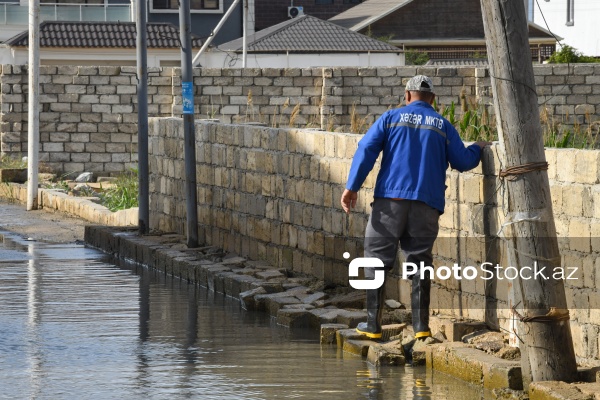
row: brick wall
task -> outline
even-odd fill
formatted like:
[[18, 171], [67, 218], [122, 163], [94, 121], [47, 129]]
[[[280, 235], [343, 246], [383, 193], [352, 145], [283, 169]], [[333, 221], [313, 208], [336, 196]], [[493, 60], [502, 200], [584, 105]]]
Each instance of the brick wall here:
[[[347, 284], [348, 261], [343, 258], [343, 252], [348, 251], [353, 259], [362, 255], [362, 238], [369, 214], [377, 165], [367, 179], [360, 193], [357, 207], [349, 219], [342, 212], [339, 201], [360, 135], [302, 130], [196, 122], [199, 235], [202, 241], [254, 259], [263, 259], [287, 269], [313, 275], [328, 282]], [[578, 267], [577, 280], [567, 281], [566, 290], [577, 357], [597, 359], [600, 334], [600, 275], [596, 274], [600, 243], [600, 151], [550, 149], [546, 151], [548, 161], [554, 213], [561, 249], [563, 266]], [[507, 217], [503, 198], [505, 191], [498, 178], [498, 148], [486, 149], [481, 166], [468, 173], [447, 172], [447, 208], [440, 220], [440, 234], [435, 247], [435, 265], [479, 265], [486, 261], [509, 267], [506, 241], [496, 237]], [[185, 213], [182, 123], [177, 117], [150, 121], [151, 229], [185, 233]], [[434, 280], [431, 309], [435, 313], [479, 319], [509, 330], [509, 280], [461, 280]], [[397, 272], [386, 279], [387, 296], [409, 304], [410, 286]]]
[[[117, 173], [137, 164], [137, 80], [135, 67], [51, 66], [42, 66], [40, 70], [40, 162], [52, 170], [62, 172], [79, 172], [88, 171], [104, 174]], [[23, 66], [3, 65], [0, 76], [0, 129], [2, 154], [27, 155], [27, 69]], [[172, 69], [149, 68], [149, 113], [158, 116], [172, 116]]]
[[[380, 68], [347, 68], [270, 69], [194, 69], [196, 114], [197, 118], [216, 118], [226, 123], [262, 122], [268, 126], [319, 128], [329, 130], [351, 131], [351, 125], [367, 127], [379, 115], [402, 102], [404, 84], [408, 78], [416, 74], [426, 74], [432, 77], [440, 104], [460, 103], [462, 95], [468, 101], [478, 101], [492, 112], [490, 82], [487, 69], [476, 68], [438, 68], [416, 67]], [[41, 161], [53, 169], [62, 172], [92, 171], [101, 174], [114, 174], [137, 162], [137, 104], [135, 67], [102, 67], [42, 66], [40, 81], [40, 112]], [[584, 130], [591, 126], [594, 133], [600, 126], [600, 65], [577, 65], [543, 65], [534, 67], [540, 106], [544, 120], [568, 128], [578, 125]], [[27, 67], [3, 65], [0, 74], [0, 129], [2, 154], [21, 155], [27, 153]], [[149, 73], [148, 99], [150, 116], [179, 116], [181, 112], [180, 69], [168, 68], [150, 68]], [[458, 117], [462, 111], [457, 107]]]

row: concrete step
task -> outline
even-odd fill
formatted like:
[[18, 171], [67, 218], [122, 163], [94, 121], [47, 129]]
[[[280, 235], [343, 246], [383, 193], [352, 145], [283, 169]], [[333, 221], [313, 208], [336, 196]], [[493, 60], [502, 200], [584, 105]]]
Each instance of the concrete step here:
[[478, 350], [469, 345], [458, 342], [447, 342], [426, 346], [426, 361], [427, 367], [453, 376], [476, 385], [481, 385], [487, 389], [506, 388], [522, 391], [523, 387], [520, 362], [504, 360]]
[[600, 399], [600, 383], [581, 383], [569, 384], [564, 382], [552, 381], [547, 381], [543, 382], [535, 382], [530, 384], [529, 389], [529, 400], [596, 400]]

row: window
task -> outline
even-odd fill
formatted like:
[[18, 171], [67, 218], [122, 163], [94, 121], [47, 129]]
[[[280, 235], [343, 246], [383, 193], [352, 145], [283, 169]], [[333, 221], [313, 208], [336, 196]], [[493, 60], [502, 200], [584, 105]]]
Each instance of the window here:
[[[192, 13], [197, 12], [222, 12], [222, 4], [221, 0], [190, 0], [190, 7]], [[156, 12], [178, 12], [179, 8], [179, 0], [151, 0], [151, 11]]]
[[315, 5], [330, 5], [334, 3], [334, 1], [332, 0], [315, 0]]
[[535, 21], [534, 20], [535, 0], [526, 0], [525, 4], [526, 8], [527, 20], [531, 22]]
[[40, 0], [40, 4], [78, 4], [76, 5], [83, 4], [87, 4], [102, 5], [104, 4], [104, 0]]
[[363, 1], [361, 0], [343, 0], [343, 4], [359, 4]]
[[569, 26], [573, 26], [574, 24], [574, 0], [567, 0], [567, 12], [566, 25]]

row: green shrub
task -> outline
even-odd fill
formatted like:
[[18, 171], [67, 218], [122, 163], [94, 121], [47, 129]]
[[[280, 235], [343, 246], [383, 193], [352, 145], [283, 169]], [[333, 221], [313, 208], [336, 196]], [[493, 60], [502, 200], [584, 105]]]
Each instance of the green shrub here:
[[105, 190], [104, 191], [101, 196], [102, 204], [113, 212], [138, 206], [138, 194], [139, 190], [138, 179], [138, 169], [130, 169], [130, 170], [118, 176], [113, 186]]
[[[445, 118], [456, 128], [463, 140], [468, 141], [492, 141], [497, 140], [497, 135], [495, 121], [490, 117], [486, 107], [480, 103], [468, 102], [464, 96], [461, 96], [461, 108], [463, 112], [462, 116], [459, 118], [456, 117], [456, 106], [453, 101], [449, 106], [442, 106], [439, 112]], [[434, 108], [438, 109], [437, 103], [434, 103]]]
[[18, 156], [17, 157], [10, 155], [4, 155], [0, 156], [0, 169], [20, 169], [27, 168], [27, 161], [24, 161], [22, 157]]
[[429, 60], [430, 59], [427, 53], [418, 51], [416, 50], [408, 50], [406, 51], [405, 52], [405, 64], [408, 65], [422, 65], [426, 64]]
[[568, 45], [563, 45], [561, 49], [554, 52], [548, 60], [549, 63], [595, 63], [600, 62], [600, 59], [593, 57], [584, 55], [579, 51], [573, 47]]

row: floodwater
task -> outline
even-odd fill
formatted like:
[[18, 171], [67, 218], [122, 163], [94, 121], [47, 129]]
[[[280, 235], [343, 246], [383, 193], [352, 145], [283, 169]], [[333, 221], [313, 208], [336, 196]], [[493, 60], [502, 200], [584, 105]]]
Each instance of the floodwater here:
[[0, 399], [354, 399], [482, 399], [488, 397], [485, 392], [442, 374], [419, 368], [403, 367], [373, 368], [360, 358], [343, 353], [331, 346], [321, 347], [315, 332], [293, 332], [275, 325], [266, 314], [242, 311], [238, 301], [137, 266], [115, 266], [104, 254], [77, 244], [56, 244], [25, 240], [5, 232], [0, 243]]

